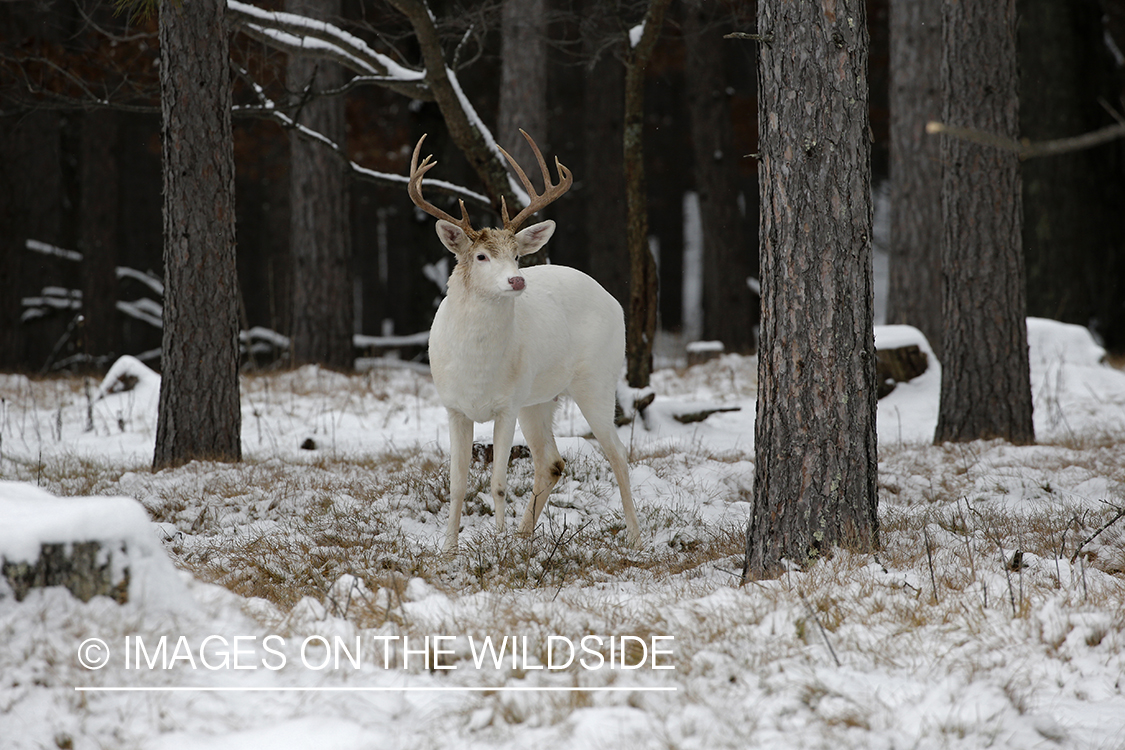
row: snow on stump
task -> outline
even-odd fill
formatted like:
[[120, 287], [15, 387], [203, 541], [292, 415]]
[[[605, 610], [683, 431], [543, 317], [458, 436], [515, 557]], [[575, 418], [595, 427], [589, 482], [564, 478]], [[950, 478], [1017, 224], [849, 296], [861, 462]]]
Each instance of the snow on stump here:
[[183, 594], [184, 586], [160, 545], [146, 511], [138, 501], [127, 497], [56, 497], [29, 484], [0, 481], [0, 579], [0, 599], [4, 596], [4, 581], [17, 601], [22, 601], [36, 588], [63, 586], [84, 603], [96, 596], [107, 596], [119, 603], [156, 598], [174, 598]]
[[154, 391], [158, 396], [160, 385], [160, 376], [138, 359], [129, 355], [123, 355], [112, 365], [99, 386], [95, 400], [99, 401], [113, 394], [129, 392], [140, 387], [147, 391]]
[[724, 344], [720, 341], [694, 341], [686, 345], [687, 363], [689, 367], [719, 358], [724, 352]]
[[91, 404], [87, 430], [93, 430], [95, 425], [116, 425], [119, 432], [136, 431], [154, 433], [156, 428], [161, 377], [135, 357], [124, 355], [112, 365], [99, 386]]

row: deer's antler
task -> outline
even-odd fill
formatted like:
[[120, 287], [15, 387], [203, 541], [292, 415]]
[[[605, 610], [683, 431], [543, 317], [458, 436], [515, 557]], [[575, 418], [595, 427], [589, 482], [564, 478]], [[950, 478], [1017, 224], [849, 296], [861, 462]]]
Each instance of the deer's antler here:
[[497, 145], [498, 148], [515, 170], [530, 198], [530, 204], [518, 213], [513, 219], [509, 220], [506, 203], [502, 197], [501, 214], [505, 228], [516, 232], [524, 221], [533, 214], [556, 200], [571, 187], [573, 180], [570, 170], [561, 164], [556, 155], [555, 162], [560, 182], [552, 184], [547, 165], [541, 152], [534, 140], [521, 128], [520, 133], [524, 136], [533, 151], [541, 170], [544, 183], [544, 191], [541, 195], [536, 193], [530, 181], [520, 166], [504, 149]]
[[475, 240], [481, 232], [472, 228], [464, 201], [459, 199], [462, 216], [460, 220], [455, 219], [449, 214], [425, 200], [422, 194], [422, 183], [425, 174], [437, 164], [432, 155], [427, 155], [419, 166], [418, 159], [421, 147], [427, 135], [423, 134], [419, 140], [413, 152], [410, 169], [408, 192], [413, 202], [424, 211], [434, 217], [447, 221], [460, 227], [465, 234]]

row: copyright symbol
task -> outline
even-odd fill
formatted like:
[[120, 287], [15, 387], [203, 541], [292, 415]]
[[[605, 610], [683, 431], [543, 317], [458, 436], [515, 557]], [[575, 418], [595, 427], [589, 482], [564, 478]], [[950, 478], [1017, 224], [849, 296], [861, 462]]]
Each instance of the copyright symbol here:
[[109, 662], [110, 653], [107, 644], [102, 640], [98, 638], [88, 638], [80, 644], [78, 651], [78, 661], [84, 667], [91, 670], [96, 670], [105, 666]]

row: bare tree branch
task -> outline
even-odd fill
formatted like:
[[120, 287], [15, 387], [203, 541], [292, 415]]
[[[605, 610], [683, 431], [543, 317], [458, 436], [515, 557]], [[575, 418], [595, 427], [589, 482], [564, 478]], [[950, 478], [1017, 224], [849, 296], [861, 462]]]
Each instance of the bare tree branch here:
[[455, 74], [445, 63], [444, 52], [431, 14], [425, 0], [388, 0], [410, 21], [421, 49], [426, 71], [426, 80], [442, 113], [451, 137], [482, 181], [494, 210], [498, 210], [502, 197], [511, 206], [527, 206], [530, 199], [514, 182], [510, 176], [492, 135], [478, 115], [461, 88]]
[[1114, 124], [1082, 135], [1034, 143], [1024, 140], [1016, 140], [981, 130], [947, 125], [933, 120], [926, 125], [926, 133], [931, 134], [942, 134], [983, 145], [1016, 153], [1021, 161], [1036, 158], [1064, 154], [1099, 146], [1125, 136], [1125, 124]]
[[[348, 157], [344, 148], [321, 133], [297, 122], [278, 107], [265, 93], [261, 86], [255, 82], [244, 68], [236, 68], [237, 72], [254, 91], [262, 105], [253, 108], [235, 107], [233, 114], [245, 113], [272, 119], [285, 128], [295, 131], [301, 138], [318, 143], [332, 151], [347, 167], [354, 178], [367, 182], [386, 186], [405, 187], [409, 181], [408, 176], [376, 171], [361, 166]], [[427, 187], [463, 200], [479, 208], [490, 208], [489, 200], [486, 196], [463, 187], [441, 180], [428, 180]]]
[[1117, 511], [1115, 515], [1092, 534], [1079, 543], [1070, 559], [1070, 563], [1074, 564], [1079, 556], [1084, 546], [1091, 542], [1112, 525], [1125, 516], [1125, 507], [1120, 507], [1114, 506], [1108, 503], [1104, 503]]
[[434, 18], [424, 0], [389, 0], [390, 4], [405, 16], [411, 25], [422, 52], [424, 70], [409, 67], [373, 50], [362, 40], [331, 24], [292, 14], [272, 12], [235, 0], [228, 0], [229, 13], [243, 32], [269, 46], [293, 54], [311, 55], [334, 61], [372, 81], [415, 98], [422, 98], [437, 102], [453, 141], [483, 182], [491, 207], [497, 210], [502, 198], [511, 206], [527, 206], [528, 198], [510, 176], [493, 137], [461, 89], [455, 73], [446, 63], [444, 51]]
[[229, 16], [242, 32], [266, 45], [291, 54], [300, 54], [332, 61], [364, 77], [365, 81], [377, 82], [392, 90], [417, 99], [432, 100], [424, 81], [425, 71], [410, 68], [374, 50], [361, 39], [329, 23], [290, 13], [268, 11], [237, 0], [228, 0]]

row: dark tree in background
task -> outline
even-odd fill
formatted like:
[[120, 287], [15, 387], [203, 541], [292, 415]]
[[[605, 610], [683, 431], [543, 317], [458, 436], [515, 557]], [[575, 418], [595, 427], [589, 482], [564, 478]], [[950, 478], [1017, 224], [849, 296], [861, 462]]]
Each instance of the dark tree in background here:
[[[349, 211], [349, 180], [342, 159], [322, 144], [310, 141], [293, 131], [290, 136], [290, 247], [292, 262], [291, 358], [294, 363], [320, 363], [343, 370], [353, 367], [354, 299]], [[338, 144], [347, 144], [345, 102], [342, 96], [320, 96], [324, 92], [340, 88], [345, 81], [342, 68], [330, 62], [291, 54], [288, 65], [287, 86], [297, 102], [296, 121], [322, 134]], [[341, 0], [286, 0], [287, 12], [333, 22], [338, 21]]]
[[[1121, 222], [1107, 221], [1105, 216], [1125, 214], [1125, 172], [1122, 168], [1123, 145], [1117, 142], [1090, 149], [1022, 162], [1023, 250], [1026, 265], [1029, 314], [1095, 327], [1112, 349], [1125, 346], [1125, 248], [1120, 236]], [[1114, 123], [1113, 118], [1099, 102], [1111, 103], [1119, 111], [1123, 103], [1113, 85], [1112, 73], [1116, 65], [1105, 43], [1091, 43], [1107, 34], [1104, 4], [1096, 1], [1018, 0], [1020, 88], [1020, 136], [1035, 142], [1080, 135]]]
[[0, 127], [0, 367], [15, 369], [33, 365], [37, 370], [47, 352], [23, 333], [21, 319], [21, 298], [31, 290], [39, 291], [34, 282], [47, 282], [40, 270], [43, 261], [29, 256], [24, 247], [27, 238], [61, 244], [62, 182], [59, 170], [60, 118], [56, 112], [45, 110], [28, 113], [22, 117], [6, 117]]
[[117, 320], [118, 281], [116, 275], [118, 260], [117, 233], [119, 185], [118, 136], [120, 129], [121, 114], [110, 110], [94, 110], [84, 114], [81, 121], [80, 210], [78, 249], [83, 255], [82, 267], [83, 317], [82, 339], [87, 362], [106, 364], [111, 357], [121, 353], [121, 328]]
[[153, 469], [175, 466], [194, 459], [240, 460], [239, 345], [238, 287], [235, 260], [234, 162], [231, 123], [231, 89], [225, 0], [163, 0], [159, 12], [163, 122], [164, 236], [164, 284], [162, 376]]
[[926, 134], [925, 125], [941, 117], [940, 67], [942, 52], [941, 0], [890, 0], [890, 169], [891, 173], [889, 271], [886, 323], [914, 325], [926, 336], [938, 358], [942, 358], [941, 229], [941, 165], [938, 139]]
[[547, 137], [547, 113], [548, 61], [546, 0], [503, 0], [500, 62], [501, 68], [497, 136], [499, 143], [522, 165], [536, 165], [535, 156], [518, 130], [523, 129], [534, 138], [543, 153], [552, 153]]
[[[548, 137], [547, 104], [548, 69], [547, 62], [547, 25], [546, 0], [503, 0], [502, 9], [498, 121], [496, 137], [501, 146], [526, 170], [537, 164], [533, 152], [519, 132], [521, 128], [535, 139], [542, 153], [551, 153]], [[522, 266], [544, 262], [549, 252], [549, 246], [520, 260]]]
[[[1020, 162], [1015, 153], [951, 137], [941, 138], [943, 242], [942, 246], [944, 349], [940, 406], [935, 442], [1002, 438], [1019, 445], [1034, 442], [1026, 320], [1025, 283], [1021, 237], [1021, 199]], [[975, 129], [1015, 139], [1019, 136], [1019, 111], [1015, 0], [945, 0], [942, 69], [943, 101], [942, 121], [949, 126]]]
[[864, 0], [840, 0], [829, 13], [818, 3], [759, 0], [757, 28], [772, 39], [759, 45], [759, 133], [761, 209], [760, 237], [762, 316], [759, 359], [754, 500], [748, 531], [744, 578], [777, 574], [785, 559], [800, 566], [811, 563], [837, 545], [868, 551], [878, 546], [875, 363], [874, 357], [868, 87], [868, 38]]
[[624, 136], [623, 143], [626, 209], [626, 238], [630, 262], [629, 303], [626, 309], [627, 332], [626, 353], [627, 382], [633, 388], [647, 388], [653, 366], [652, 355], [656, 331], [658, 284], [656, 262], [649, 247], [648, 224], [648, 202], [644, 166], [644, 89], [646, 69], [660, 35], [665, 12], [670, 0], [649, 0], [643, 21], [643, 27], [636, 43], [626, 39], [625, 64]]
[[421, 53], [421, 66], [424, 70], [428, 92], [440, 109], [449, 136], [480, 178], [492, 207], [498, 215], [502, 198], [510, 206], [516, 206], [518, 202], [508, 179], [508, 164], [485, 138], [485, 133], [467, 113], [457, 92], [461, 80], [448, 65], [443, 40], [436, 25], [437, 21], [425, 0], [388, 0], [389, 4], [396, 8], [409, 20]]
[[723, 33], [730, 30], [719, 23], [725, 17], [722, 4], [711, 0], [685, 0], [683, 31], [686, 51], [685, 73], [694, 157], [696, 186], [699, 194], [703, 241], [704, 264], [703, 273], [704, 339], [723, 341], [727, 351], [748, 353], [756, 347], [752, 328], [758, 321], [757, 298], [746, 283], [747, 277], [757, 277], [756, 255], [744, 240], [737, 196], [736, 161], [742, 157], [734, 152], [731, 115], [723, 55], [724, 49]]
[[[20, 106], [17, 93], [4, 85], [0, 99], [0, 367], [7, 369], [39, 368], [59, 332], [53, 330], [47, 335], [41, 330], [31, 337], [22, 321], [21, 298], [53, 281], [43, 271], [43, 258], [30, 256], [25, 249], [26, 239], [32, 239], [60, 245], [64, 243], [64, 176], [60, 168], [62, 159], [62, 119], [57, 111]], [[0, 19], [6, 22], [0, 30], [0, 44], [5, 45], [0, 60], [9, 59], [11, 49], [39, 43], [51, 49], [61, 45], [67, 34], [55, 23], [52, 8], [30, 3], [5, 3], [0, 8]], [[0, 84], [20, 80], [16, 73], [4, 70]]]
[[625, 210], [625, 185], [620, 146], [624, 137], [623, 125], [624, 69], [619, 61], [601, 51], [603, 35], [610, 33], [606, 19], [596, 10], [600, 0], [585, 0], [581, 7], [583, 14], [583, 56], [588, 59], [580, 109], [585, 147], [585, 157], [579, 183], [590, 185], [589, 196], [584, 202], [584, 220], [590, 272], [625, 308], [629, 300], [629, 260], [626, 247]]

